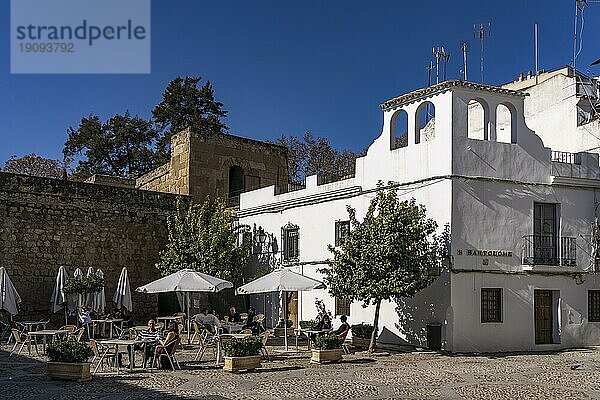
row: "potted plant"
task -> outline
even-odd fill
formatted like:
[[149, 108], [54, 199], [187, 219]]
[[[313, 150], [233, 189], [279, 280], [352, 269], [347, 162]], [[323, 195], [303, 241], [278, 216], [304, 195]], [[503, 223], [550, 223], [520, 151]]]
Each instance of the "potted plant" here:
[[343, 341], [338, 335], [321, 335], [316, 339], [315, 346], [312, 350], [311, 362], [319, 363], [328, 362], [336, 362], [342, 359], [342, 352], [343, 354], [342, 345]]
[[241, 339], [234, 338], [227, 342], [223, 343], [224, 358], [225, 362], [223, 369], [229, 372], [235, 372], [243, 370], [253, 370], [261, 366], [261, 358], [260, 351], [263, 345], [261, 340], [255, 337], [248, 337]]
[[300, 321], [299, 324], [300, 328], [304, 329], [308, 329], [313, 328], [317, 325], [317, 322], [312, 320], [307, 320], [309, 321]]
[[50, 361], [47, 364], [46, 373], [48, 377], [55, 379], [82, 381], [91, 381], [90, 364], [87, 360], [94, 354], [91, 348], [87, 343], [81, 342], [75, 342], [65, 341], [63, 342], [54, 342], [47, 347], [47, 353]]
[[352, 339], [352, 345], [356, 347], [361, 347], [368, 348], [370, 344], [371, 337], [373, 330], [373, 325], [360, 323], [362, 324], [351, 325]]
[[82, 278], [71, 278], [67, 279], [63, 288], [63, 292], [66, 294], [80, 294], [80, 295], [100, 292], [104, 286], [104, 279], [101, 277], [94, 274], [93, 275], [81, 277]]
[[[280, 319], [277, 325], [274, 329], [274, 335], [279, 337], [280, 336], [284, 336], [286, 330], [284, 324], [284, 320]], [[286, 321], [287, 325], [287, 332], [288, 336], [290, 336], [294, 334], [294, 332], [292, 328], [293, 324], [292, 320], [289, 319]]]

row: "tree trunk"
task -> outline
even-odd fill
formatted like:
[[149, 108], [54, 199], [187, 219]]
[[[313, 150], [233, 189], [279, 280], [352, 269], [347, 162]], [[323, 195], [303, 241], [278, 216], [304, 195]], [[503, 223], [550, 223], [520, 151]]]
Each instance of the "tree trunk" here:
[[378, 331], [378, 324], [380, 309], [381, 303], [381, 299], [376, 300], [375, 318], [374, 316], [373, 330], [368, 351], [370, 352], [368, 353], [373, 353], [376, 348], [376, 339]]

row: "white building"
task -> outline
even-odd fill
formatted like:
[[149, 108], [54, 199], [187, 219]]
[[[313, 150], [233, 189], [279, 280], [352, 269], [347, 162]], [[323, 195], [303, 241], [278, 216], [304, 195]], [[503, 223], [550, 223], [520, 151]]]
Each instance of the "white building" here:
[[[481, 351], [544, 350], [600, 344], [600, 281], [594, 273], [596, 256], [592, 229], [600, 195], [600, 168], [597, 154], [581, 153], [575, 155], [548, 148], [526, 124], [524, 117], [524, 92], [458, 81], [448, 81], [397, 97], [383, 104], [383, 129], [364, 157], [357, 159], [354, 171], [344, 172], [335, 177], [308, 176], [305, 189], [284, 192], [273, 186], [241, 194], [239, 221], [267, 232], [268, 252], [272, 252], [291, 268], [308, 276], [322, 278], [318, 270], [331, 255], [327, 248], [346, 227], [348, 205], [355, 207], [359, 220], [366, 211], [378, 181], [398, 181], [400, 199], [415, 199], [426, 206], [428, 217], [435, 219], [440, 227], [450, 224], [452, 263], [431, 286], [412, 299], [382, 304], [379, 341], [427, 345], [427, 324], [441, 324], [441, 346], [448, 351]], [[337, 314], [348, 311], [342, 302], [330, 297], [326, 290], [298, 294], [292, 305], [292, 319], [305, 320], [315, 317], [315, 299], [320, 298]], [[350, 306], [350, 323], [372, 322], [374, 310], [353, 302]], [[407, 133], [407, 141], [397, 139]], [[407, 142], [408, 146], [397, 148], [398, 144]]]

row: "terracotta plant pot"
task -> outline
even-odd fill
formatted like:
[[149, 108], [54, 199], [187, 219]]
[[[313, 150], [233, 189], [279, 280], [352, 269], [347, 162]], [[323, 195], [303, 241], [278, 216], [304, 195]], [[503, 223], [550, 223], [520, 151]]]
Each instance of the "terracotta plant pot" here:
[[79, 382], [87, 381], [91, 380], [90, 363], [74, 363], [52, 362], [46, 362], [46, 375], [52, 379], [67, 380], [71, 380]]
[[324, 350], [312, 349], [312, 355], [310, 361], [315, 363], [332, 362], [337, 362], [342, 359], [343, 349], [332, 349]]
[[225, 363], [223, 369], [224, 370], [230, 372], [235, 372], [243, 370], [253, 370], [257, 368], [261, 367], [261, 355], [256, 355], [254, 356], [236, 357], [232, 357], [224, 356]]

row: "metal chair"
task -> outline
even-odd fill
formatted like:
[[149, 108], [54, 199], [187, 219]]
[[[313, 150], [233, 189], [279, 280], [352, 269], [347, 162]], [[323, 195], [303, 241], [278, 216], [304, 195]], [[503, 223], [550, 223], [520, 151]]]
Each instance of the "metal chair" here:
[[36, 350], [36, 354], [40, 355], [39, 354], [35, 337], [26, 332], [24, 333], [15, 328], [12, 329], [12, 335], [15, 341], [15, 343], [11, 351], [10, 355], [12, 356], [15, 352], [16, 348], [20, 345], [17, 355], [20, 354], [24, 346], [27, 345], [29, 355], [31, 355], [31, 345], [33, 344]]
[[264, 332], [261, 341], [262, 339], [262, 346], [261, 351], [264, 357], [265, 356], [268, 362], [269, 361], [270, 361], [269, 353], [268, 352], [266, 346], [268, 339], [270, 335], [270, 330], [269, 332], [268, 330]]
[[158, 359], [159, 363], [161, 358], [166, 357], [169, 361], [171, 365], [173, 372], [175, 372], [175, 364], [179, 370], [181, 368], [178, 361], [175, 355], [175, 352], [180, 344], [181, 338], [178, 337], [165, 344], [160, 344], [156, 346], [154, 354], [150, 367], [150, 372]]
[[198, 361], [201, 360], [207, 348], [212, 348], [216, 357], [217, 345], [216, 340], [218, 340], [213, 334], [208, 331], [205, 328], [201, 335], [199, 335], [200, 343], [200, 347], [194, 358], [194, 361]]
[[92, 350], [94, 354], [92, 361], [92, 365], [98, 358], [98, 362], [93, 372], [95, 375], [103, 360], [107, 362], [107, 366], [110, 366], [109, 361], [112, 358], [112, 366], [114, 366], [117, 360], [117, 353], [113, 350], [112, 352], [110, 347], [106, 346], [103, 346], [93, 339], [91, 339], [89, 343]]

